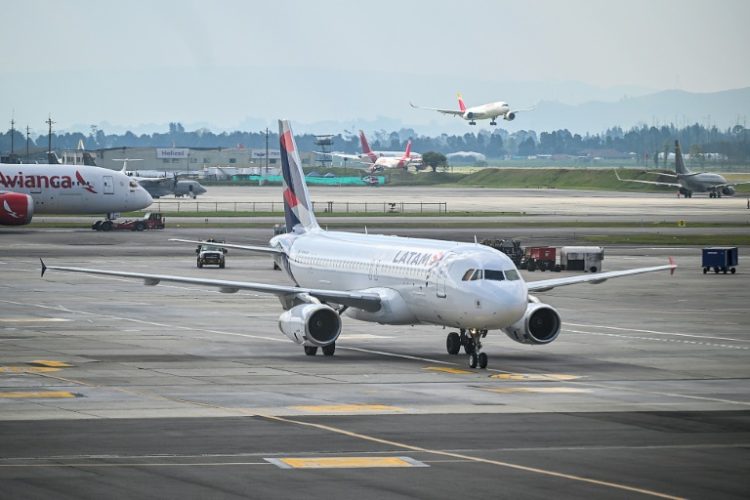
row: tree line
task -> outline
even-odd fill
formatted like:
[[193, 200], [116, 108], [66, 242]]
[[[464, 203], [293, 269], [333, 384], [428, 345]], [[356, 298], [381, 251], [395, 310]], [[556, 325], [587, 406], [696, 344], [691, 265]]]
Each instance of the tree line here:
[[[460, 151], [475, 151], [491, 158], [524, 157], [539, 155], [597, 156], [596, 152], [607, 150], [635, 156], [642, 159], [657, 157], [658, 153], [672, 152], [675, 139], [679, 140], [684, 151], [699, 151], [705, 153], [718, 153], [726, 157], [730, 162], [743, 163], [750, 161], [750, 133], [741, 124], [724, 130], [695, 124], [681, 129], [674, 126], [649, 127], [644, 125], [625, 130], [619, 127], [613, 127], [599, 134], [575, 134], [565, 129], [538, 133], [525, 130], [512, 132], [499, 128], [492, 131], [485, 130], [457, 135], [442, 134], [436, 137], [420, 136], [412, 129], [402, 129], [397, 132], [377, 131], [369, 135], [370, 144], [374, 150], [404, 151], [407, 140], [412, 139], [414, 151], [423, 152], [432, 151], [445, 154]], [[266, 135], [264, 131], [253, 132], [239, 131], [215, 133], [206, 129], [188, 131], [179, 123], [170, 123], [168, 131], [139, 135], [129, 132], [122, 134], [109, 134], [94, 127], [87, 133], [80, 132], [52, 133], [52, 144], [54, 150], [75, 149], [82, 140], [87, 150], [127, 147], [251, 148], [263, 149], [266, 144]], [[26, 137], [20, 130], [16, 130], [12, 138], [10, 130], [0, 136], [0, 150], [5, 154], [10, 152], [13, 140], [15, 153], [23, 157], [26, 146]], [[354, 134], [335, 134], [333, 138], [333, 150], [349, 153], [360, 152], [359, 137]], [[322, 148], [316, 144], [316, 135], [304, 134], [295, 137], [301, 151], [317, 151]], [[46, 134], [31, 140], [31, 150], [46, 151], [48, 138]], [[269, 133], [268, 142], [272, 150], [277, 148], [278, 137], [276, 133]]]

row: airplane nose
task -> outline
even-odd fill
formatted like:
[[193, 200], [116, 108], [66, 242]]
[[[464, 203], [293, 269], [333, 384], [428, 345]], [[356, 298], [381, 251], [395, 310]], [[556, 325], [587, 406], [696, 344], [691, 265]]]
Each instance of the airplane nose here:
[[145, 208], [149, 206], [153, 203], [153, 199], [149, 192], [140, 186], [138, 191], [139, 197], [139, 201], [142, 205], [142, 208]]

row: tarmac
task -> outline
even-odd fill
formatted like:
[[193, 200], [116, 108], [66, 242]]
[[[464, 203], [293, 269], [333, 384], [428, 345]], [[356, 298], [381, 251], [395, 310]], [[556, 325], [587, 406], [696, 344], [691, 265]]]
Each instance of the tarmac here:
[[[50, 271], [41, 279], [38, 256], [53, 264], [278, 283], [288, 282], [267, 257], [231, 250], [226, 269], [196, 268], [193, 246], [166, 242], [169, 237], [200, 238], [212, 230], [169, 228], [163, 231], [98, 233], [84, 229], [40, 229], [32, 227], [0, 230], [0, 489], [2, 498], [457, 498], [704, 497], [745, 499], [750, 491], [750, 333], [747, 328], [748, 274], [741, 262], [736, 274], [702, 274], [699, 248], [607, 247], [604, 271], [660, 264], [673, 254], [679, 266], [675, 274], [657, 273], [555, 289], [537, 296], [558, 309], [564, 322], [560, 338], [546, 347], [516, 344], [501, 332], [490, 332], [484, 344], [490, 359], [488, 370], [469, 370], [465, 356], [445, 353], [446, 330], [432, 326], [385, 326], [346, 319], [335, 357], [308, 357], [278, 330], [279, 300], [257, 293], [224, 294], [194, 286], [168, 285], [145, 287], [137, 281]], [[229, 241], [261, 243], [270, 236], [268, 229], [221, 229]], [[442, 231], [425, 228], [420, 236], [448, 237]], [[527, 281], [549, 277], [549, 273], [523, 273]], [[654, 199], [649, 195], [640, 199], [641, 207]]]

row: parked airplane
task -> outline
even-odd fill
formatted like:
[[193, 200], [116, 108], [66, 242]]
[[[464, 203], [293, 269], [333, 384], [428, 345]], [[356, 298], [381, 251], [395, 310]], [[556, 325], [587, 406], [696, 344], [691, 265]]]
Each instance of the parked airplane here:
[[122, 161], [123, 165], [121, 172], [135, 180], [154, 198], [158, 198], [172, 194], [176, 197], [188, 196], [194, 199], [199, 195], [208, 192], [198, 181], [192, 180], [182, 180], [178, 179], [179, 174], [175, 173], [171, 178], [166, 175], [153, 175], [149, 176], [139, 175], [139, 171], [127, 171], [127, 165], [128, 161], [141, 161], [141, 159], [113, 159], [113, 161]]
[[149, 206], [153, 201], [151, 196], [132, 179], [121, 173], [102, 168], [83, 165], [41, 164], [0, 164], [0, 225], [24, 225], [30, 223], [34, 214], [106, 214], [110, 219], [120, 212], [138, 210]]
[[729, 182], [724, 177], [719, 174], [713, 173], [693, 173], [685, 166], [679, 143], [679, 141], [675, 141], [675, 168], [676, 174], [670, 174], [659, 172], [647, 172], [652, 174], [675, 178], [677, 182], [668, 182], [650, 181], [630, 179], [622, 179], [615, 170], [616, 176], [620, 181], [654, 185], [677, 187], [680, 193], [687, 198], [691, 198], [694, 192], [708, 192], [710, 198], [719, 198], [723, 195], [729, 196], [734, 195], [736, 191], [733, 186], [750, 183], [750, 181], [742, 182]]
[[279, 319], [279, 329], [292, 341], [303, 346], [306, 355], [315, 355], [320, 346], [325, 356], [333, 355], [342, 327], [341, 314], [367, 322], [396, 325], [432, 324], [457, 329], [447, 335], [446, 347], [449, 354], [457, 354], [462, 346], [469, 357], [469, 366], [485, 368], [489, 361], [480, 341], [492, 330], [501, 329], [514, 341], [526, 344], [548, 344], [557, 338], [562, 327], [558, 311], [528, 294], [570, 284], [586, 282], [599, 283], [611, 278], [675, 269], [675, 263], [650, 267], [549, 279], [528, 283], [524, 282], [510, 258], [501, 252], [484, 245], [447, 241], [328, 231], [317, 224], [289, 121], [279, 121], [286, 228], [289, 232], [272, 237], [269, 246], [250, 246], [215, 243], [222, 247], [249, 250], [272, 255], [294, 284], [283, 285], [61, 266], [47, 266], [42, 262], [42, 277], [46, 270], [55, 270], [142, 279], [145, 285], [156, 285], [162, 281], [212, 286], [226, 293], [248, 290], [277, 295], [284, 310]]
[[508, 103], [501, 101], [470, 107], [466, 106], [460, 93], [457, 94], [459, 107], [458, 110], [451, 109], [431, 108], [418, 106], [410, 102], [411, 107], [418, 109], [423, 109], [437, 111], [441, 113], [457, 116], [469, 121], [469, 125], [475, 125], [477, 120], [490, 119], [490, 125], [497, 125], [496, 118], [501, 117], [507, 121], [511, 121], [515, 119], [517, 113], [533, 110], [532, 109], [518, 110], [511, 110]]

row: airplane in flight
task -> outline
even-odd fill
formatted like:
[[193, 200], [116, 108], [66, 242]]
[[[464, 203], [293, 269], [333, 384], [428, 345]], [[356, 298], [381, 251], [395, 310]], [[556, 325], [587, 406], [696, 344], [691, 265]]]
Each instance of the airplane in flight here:
[[34, 214], [107, 214], [107, 219], [114, 219], [119, 212], [138, 210], [148, 207], [153, 201], [151, 196], [134, 180], [119, 172], [103, 168], [84, 165], [42, 164], [0, 164], [0, 225], [24, 225], [30, 223]]
[[153, 198], [157, 199], [163, 196], [173, 195], [176, 197], [186, 196], [195, 199], [199, 195], [208, 192], [197, 180], [180, 180], [177, 172], [171, 178], [166, 175], [145, 176], [136, 171], [131, 171], [127, 170], [127, 165], [129, 161], [142, 161], [142, 159], [113, 159], [113, 161], [122, 161], [123, 165], [121, 172], [138, 182]]
[[647, 172], [651, 174], [664, 176], [674, 178], [675, 182], [668, 182], [652, 181], [629, 179], [622, 179], [615, 170], [616, 176], [620, 181], [627, 182], [674, 187], [678, 188], [680, 194], [687, 198], [691, 198], [694, 192], [708, 192], [710, 198], [719, 198], [723, 195], [730, 196], [735, 194], [737, 189], [733, 186], [750, 183], [750, 181], [742, 182], [729, 182], [724, 177], [719, 174], [713, 173], [697, 173], [692, 172], [685, 166], [679, 143], [679, 141], [675, 141], [675, 174], [671, 174], [659, 172]]
[[511, 121], [515, 119], [517, 113], [527, 111], [531, 111], [534, 109], [512, 110], [507, 102], [500, 101], [471, 107], [467, 107], [460, 93], [457, 94], [459, 107], [459, 110], [437, 108], [421, 107], [410, 102], [411, 108], [437, 111], [441, 113], [460, 117], [465, 120], [468, 120], [470, 125], [476, 125], [476, 120], [490, 119], [490, 125], [497, 125], [496, 118], [501, 117], [507, 121]]
[[330, 231], [324, 230], [317, 222], [289, 121], [279, 120], [279, 129], [286, 228], [288, 232], [274, 236], [267, 247], [215, 243], [220, 247], [248, 250], [271, 255], [294, 285], [263, 283], [50, 265], [41, 262], [43, 277], [47, 270], [52, 270], [141, 279], [146, 286], [169, 282], [216, 287], [222, 292], [229, 293], [246, 290], [277, 295], [284, 310], [279, 317], [279, 328], [291, 341], [303, 346], [306, 355], [315, 355], [320, 347], [325, 356], [333, 355], [342, 327], [342, 314], [358, 320], [386, 325], [430, 324], [456, 329], [447, 335], [446, 348], [449, 354], [457, 355], [462, 347], [469, 358], [469, 367], [487, 368], [488, 356], [482, 350], [482, 339], [492, 330], [501, 330], [514, 341], [525, 344], [549, 344], [560, 335], [562, 321], [558, 311], [529, 294], [583, 282], [600, 283], [611, 278], [675, 269], [675, 263], [619, 271], [563, 277], [525, 283], [509, 256], [487, 246], [473, 243]]

